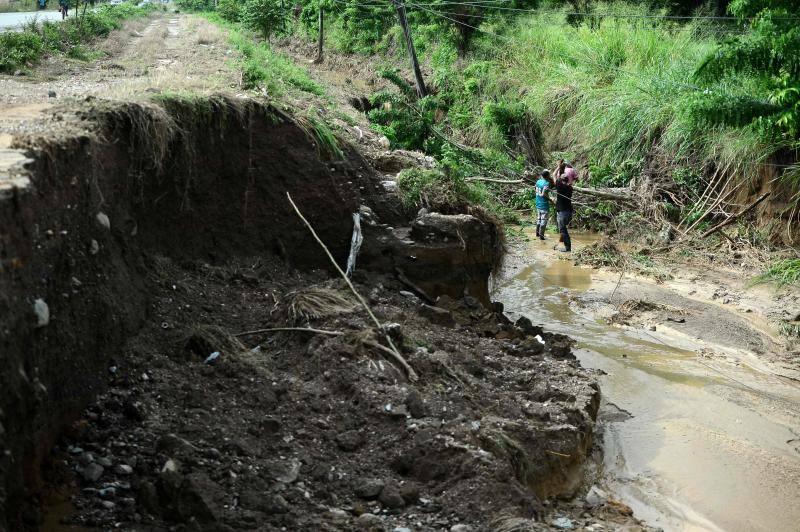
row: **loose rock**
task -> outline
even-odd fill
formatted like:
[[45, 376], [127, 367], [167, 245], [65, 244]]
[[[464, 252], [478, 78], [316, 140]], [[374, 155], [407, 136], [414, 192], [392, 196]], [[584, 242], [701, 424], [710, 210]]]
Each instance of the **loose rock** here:
[[96, 482], [102, 475], [104, 471], [103, 467], [96, 463], [92, 463], [83, 468], [81, 472], [84, 479], [89, 482]]
[[377, 498], [384, 487], [384, 482], [379, 479], [362, 478], [355, 481], [354, 491], [357, 497], [368, 500]]
[[351, 452], [358, 450], [363, 444], [364, 440], [360, 432], [354, 430], [351, 430], [341, 433], [336, 436], [336, 442], [340, 449], [344, 451]]
[[400, 489], [395, 481], [390, 481], [384, 485], [379, 496], [379, 500], [386, 508], [393, 509], [398, 509], [405, 506], [405, 502], [400, 492]]

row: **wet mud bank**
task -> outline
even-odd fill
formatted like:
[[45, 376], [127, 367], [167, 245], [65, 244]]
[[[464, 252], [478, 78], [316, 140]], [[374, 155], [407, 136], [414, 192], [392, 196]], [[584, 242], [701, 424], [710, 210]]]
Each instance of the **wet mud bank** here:
[[[86, 526], [158, 529], [187, 522], [191, 529], [341, 529], [410, 526], [424, 531], [467, 522], [479, 530], [498, 519], [548, 519], [555, 510], [546, 500], [577, 491], [599, 403], [599, 389], [570, 354], [570, 340], [522, 322], [511, 323], [488, 298], [488, 279], [498, 259], [500, 236], [495, 226], [471, 215], [407, 214], [386, 194], [380, 177], [358, 153], [344, 144], [342, 156], [328, 152], [318, 126], [253, 101], [222, 98], [160, 101], [157, 105], [84, 102], [59, 135], [35, 134], [17, 138], [0, 174], [0, 353], [0, 443], [4, 450], [0, 470], [0, 530], [34, 530], [53, 520], [40, 511], [46, 492], [55, 485], [74, 513], [64, 520]], [[375, 346], [381, 341], [342, 283], [331, 278], [326, 257], [285, 201], [288, 192], [342, 265], [349, 251], [354, 213], [360, 213], [365, 238], [354, 281], [393, 336], [420, 379], [414, 383]], [[327, 329], [336, 335], [301, 332], [233, 334], [286, 325]]]

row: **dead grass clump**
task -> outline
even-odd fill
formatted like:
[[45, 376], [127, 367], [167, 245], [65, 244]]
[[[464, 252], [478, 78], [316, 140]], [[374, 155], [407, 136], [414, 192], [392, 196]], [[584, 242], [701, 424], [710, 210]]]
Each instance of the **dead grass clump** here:
[[288, 318], [291, 323], [298, 323], [333, 315], [353, 312], [358, 306], [354, 301], [340, 291], [326, 287], [312, 287], [289, 292], [286, 297], [286, 306]]
[[181, 341], [184, 348], [188, 351], [204, 359], [217, 350], [223, 355], [231, 356], [241, 353], [247, 349], [241, 342], [228, 331], [219, 326], [206, 324], [195, 324], [188, 329]]
[[533, 483], [535, 469], [530, 456], [528, 452], [521, 443], [511, 437], [502, 430], [486, 430], [482, 436], [484, 446], [496, 456], [505, 458], [511, 466], [518, 481], [524, 485], [529, 486]]
[[620, 268], [624, 267], [626, 262], [624, 254], [608, 239], [604, 239], [585, 247], [574, 254], [574, 260], [576, 265], [588, 265], [597, 268]]
[[83, 117], [104, 125], [109, 138], [127, 138], [131, 152], [137, 161], [141, 164], [148, 162], [146, 166], [161, 171], [164, 163], [171, 150], [171, 145], [174, 139], [180, 134], [181, 130], [173, 118], [162, 106], [146, 103], [131, 103], [96, 106], [83, 113]]
[[507, 510], [500, 513], [492, 522], [492, 530], [495, 532], [531, 532], [541, 530], [541, 527], [533, 520], [527, 518], [515, 516], [511, 510]]
[[200, 26], [196, 31], [196, 40], [197, 44], [204, 45], [208, 45], [217, 42], [219, 38], [218, 33], [211, 28], [207, 26]]

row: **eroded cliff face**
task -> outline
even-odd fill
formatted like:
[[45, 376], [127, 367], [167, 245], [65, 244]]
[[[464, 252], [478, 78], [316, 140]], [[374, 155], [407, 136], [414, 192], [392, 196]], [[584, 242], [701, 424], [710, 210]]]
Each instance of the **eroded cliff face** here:
[[[341, 264], [349, 252], [353, 213], [372, 203], [375, 224], [403, 219], [387, 200], [373, 169], [347, 145], [341, 158], [326, 155], [311, 125], [296, 121], [276, 109], [250, 100], [219, 97], [201, 100], [164, 100], [157, 104], [85, 102], [56, 135], [45, 131], [14, 139], [13, 149], [3, 153], [0, 181], [0, 443], [5, 451], [0, 464], [0, 491], [7, 529], [37, 525], [28, 510], [41, 483], [42, 463], [65, 427], [77, 419], [84, 406], [106, 388], [108, 369], [126, 342], [152, 314], [152, 290], [146, 279], [153, 271], [152, 256], [224, 265], [242, 256], [278, 257], [281, 268], [308, 270], [330, 267], [322, 251], [296, 217], [285, 197], [288, 192]], [[369, 242], [358, 265], [396, 275], [398, 267], [407, 280], [424, 287], [429, 296], [471, 294], [488, 304], [486, 283], [498, 251], [496, 226], [464, 218], [438, 222], [450, 230], [416, 234], [427, 222], [421, 216], [399, 240]]]

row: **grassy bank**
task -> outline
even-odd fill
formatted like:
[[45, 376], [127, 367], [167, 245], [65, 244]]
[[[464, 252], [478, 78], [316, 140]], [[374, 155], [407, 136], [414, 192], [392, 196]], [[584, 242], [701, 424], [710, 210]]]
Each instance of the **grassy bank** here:
[[239, 67], [242, 71], [244, 86], [249, 89], [260, 89], [266, 92], [270, 97], [279, 98], [294, 89], [319, 96], [324, 94], [323, 88], [311, 79], [308, 72], [298, 66], [290, 59], [272, 49], [268, 42], [256, 38], [254, 34], [240, 23], [226, 20], [217, 13], [207, 12], [202, 14], [213, 23], [226, 29], [229, 43], [240, 53], [242, 58]]
[[[704, 58], [715, 51], [720, 41], [742, 30], [736, 24], [703, 19], [675, 22], [641, 6], [625, 4], [601, 4], [594, 7], [595, 16], [575, 21], [562, 12], [507, 14], [500, 11], [483, 16], [466, 55], [457, 47], [454, 29], [447, 30], [447, 6], [428, 8], [411, 3], [408, 8], [417, 50], [429, 73], [426, 80], [433, 95], [413, 103], [412, 111], [402, 89], [372, 96], [375, 105], [392, 104], [390, 113], [380, 109], [371, 114], [377, 128], [396, 146], [423, 150], [440, 158], [441, 137], [433, 128], [459, 143], [513, 159], [523, 155], [526, 164], [548, 166], [562, 156], [588, 171], [591, 184], [599, 186], [624, 186], [635, 180], [649, 179], [659, 191], [653, 199], [660, 218], [690, 225], [705, 211], [711, 198], [732, 189], [746, 193], [767, 178], [782, 174], [785, 181], [799, 178], [797, 170], [774, 166], [770, 163], [796, 161], [797, 141], [756, 125], [732, 127], [712, 124], [703, 113], [702, 101], [712, 98], [729, 102], [732, 108], [748, 97], [768, 102], [770, 94], [766, 80], [756, 75], [740, 74], [701, 84], [694, 75]], [[379, 33], [355, 24], [352, 14], [330, 22], [328, 45], [350, 53], [373, 53], [405, 69], [407, 60], [397, 25]], [[518, 175], [512, 165], [500, 165], [502, 175]], [[624, 17], [602, 16], [623, 13]]]
[[85, 47], [95, 39], [107, 36], [112, 30], [120, 28], [123, 20], [145, 15], [157, 7], [150, 5], [138, 7], [131, 3], [117, 5], [102, 5], [79, 16], [74, 16], [62, 21], [47, 21], [40, 23], [34, 20], [26, 25], [23, 31], [0, 33], [0, 72], [11, 73], [18, 69], [23, 69], [31, 67], [41, 60], [45, 55], [60, 54], [77, 59], [87, 60], [93, 58], [94, 54]]

